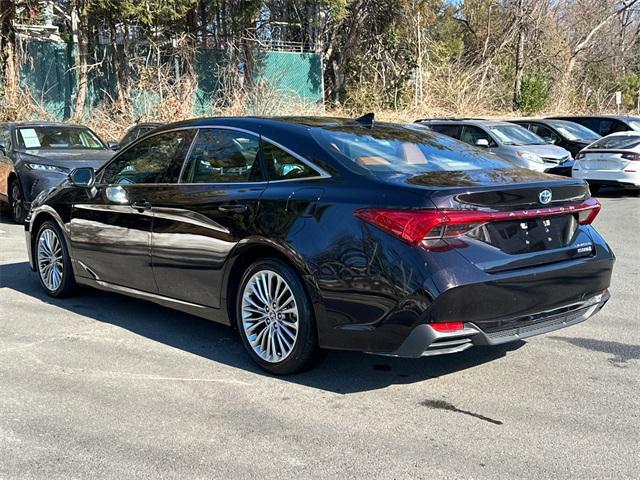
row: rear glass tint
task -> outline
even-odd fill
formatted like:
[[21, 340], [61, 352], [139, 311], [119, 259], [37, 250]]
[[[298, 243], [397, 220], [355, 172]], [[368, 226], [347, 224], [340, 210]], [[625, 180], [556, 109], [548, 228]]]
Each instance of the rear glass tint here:
[[640, 145], [640, 135], [615, 135], [603, 138], [592, 144], [588, 149], [632, 149], [639, 145]]
[[353, 162], [373, 172], [397, 172], [410, 173], [436, 171], [463, 171], [468, 170], [513, 168], [514, 165], [496, 156], [465, 144], [447, 136], [436, 134], [423, 127], [411, 125], [376, 124], [372, 129], [357, 125], [342, 125], [337, 127], [317, 128], [311, 131], [314, 138], [321, 146], [339, 160]]

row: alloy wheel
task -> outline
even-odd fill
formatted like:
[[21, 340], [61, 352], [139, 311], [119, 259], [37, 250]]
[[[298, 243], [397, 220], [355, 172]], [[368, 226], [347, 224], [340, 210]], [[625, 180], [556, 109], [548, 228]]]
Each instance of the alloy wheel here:
[[271, 270], [261, 270], [254, 274], [246, 284], [243, 292], [241, 308], [242, 325], [247, 339], [254, 352], [265, 361], [272, 363], [279, 363], [288, 357], [294, 349], [298, 338], [299, 320], [298, 306], [291, 288], [281, 275]]
[[52, 292], [58, 290], [63, 281], [64, 270], [63, 253], [61, 242], [56, 232], [50, 228], [46, 228], [41, 231], [38, 241], [37, 254], [38, 270], [42, 281], [46, 288]]

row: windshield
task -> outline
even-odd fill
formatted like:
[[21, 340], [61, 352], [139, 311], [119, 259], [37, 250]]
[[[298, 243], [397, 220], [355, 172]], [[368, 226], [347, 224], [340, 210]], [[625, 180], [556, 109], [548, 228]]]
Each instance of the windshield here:
[[518, 125], [495, 125], [489, 126], [489, 130], [499, 139], [500, 143], [507, 145], [541, 145], [546, 144], [545, 140], [525, 128]]
[[571, 141], [579, 141], [592, 142], [602, 137], [595, 132], [577, 123], [566, 122], [554, 122], [549, 124], [554, 127], [563, 137]]
[[601, 139], [590, 146], [589, 149], [612, 149], [617, 150], [632, 149], [639, 145], [640, 145], [640, 135], [612, 135]]
[[81, 127], [55, 126], [36, 126], [32, 127], [26, 127], [17, 129], [17, 142], [20, 149], [58, 149], [62, 150], [75, 149], [105, 149], [103, 143], [89, 129]]
[[312, 134], [316, 141], [335, 157], [355, 163], [373, 172], [390, 173], [394, 172], [413, 173], [436, 171], [463, 171], [468, 170], [513, 168], [512, 164], [497, 157], [443, 135], [436, 134], [422, 127], [409, 125], [405, 126], [378, 124], [371, 129], [359, 126], [342, 126], [330, 128], [313, 129]]

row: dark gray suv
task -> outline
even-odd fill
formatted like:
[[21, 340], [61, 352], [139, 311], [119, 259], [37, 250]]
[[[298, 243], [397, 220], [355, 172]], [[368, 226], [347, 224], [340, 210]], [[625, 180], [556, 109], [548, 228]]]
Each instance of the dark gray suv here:
[[98, 168], [113, 156], [114, 152], [108, 149], [95, 133], [84, 126], [53, 122], [21, 122], [0, 124], [0, 200], [10, 204], [13, 218], [18, 224], [23, 222], [32, 202], [40, 192], [47, 190], [66, 178], [71, 169], [86, 166]]

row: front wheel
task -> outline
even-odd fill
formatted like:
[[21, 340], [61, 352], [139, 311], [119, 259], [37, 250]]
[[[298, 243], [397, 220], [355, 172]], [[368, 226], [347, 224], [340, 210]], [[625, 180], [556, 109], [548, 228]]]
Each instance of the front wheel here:
[[57, 297], [61, 297], [69, 295], [75, 288], [76, 284], [71, 264], [71, 260], [60, 228], [53, 222], [48, 220], [43, 223], [38, 231], [35, 244], [36, 264], [36, 268], [40, 282], [43, 287], [50, 296]]
[[20, 224], [24, 223], [26, 216], [26, 211], [24, 207], [24, 201], [22, 193], [19, 182], [15, 177], [11, 182], [10, 189], [10, 203], [12, 215], [14, 222]]
[[309, 299], [298, 275], [291, 267], [279, 260], [270, 258], [257, 261], [246, 270], [241, 280], [236, 303], [236, 316], [239, 330], [244, 346], [254, 361], [264, 369], [272, 373], [280, 375], [296, 373], [312, 367], [320, 358], [315, 320]]

